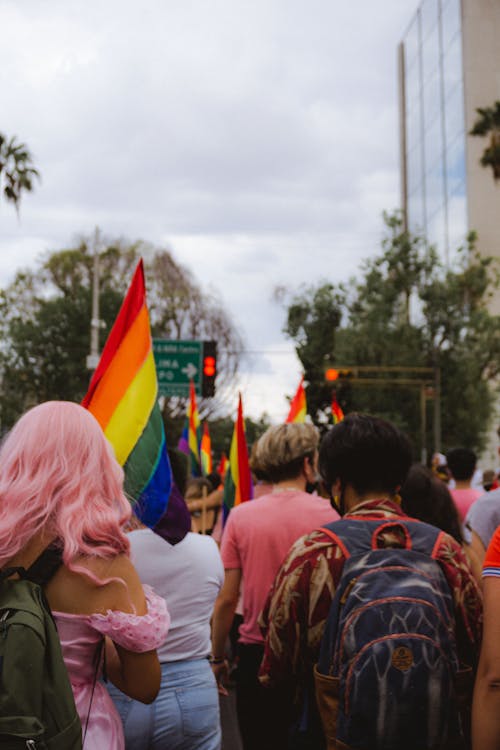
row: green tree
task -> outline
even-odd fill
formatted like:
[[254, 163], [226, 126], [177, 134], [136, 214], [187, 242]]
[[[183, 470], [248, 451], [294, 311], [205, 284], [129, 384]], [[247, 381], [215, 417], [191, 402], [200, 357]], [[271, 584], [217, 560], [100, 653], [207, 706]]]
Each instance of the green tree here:
[[[9, 427], [25, 409], [36, 403], [51, 399], [81, 400], [87, 389], [90, 375], [86, 367], [86, 358], [89, 351], [93, 260], [93, 250], [83, 238], [77, 246], [49, 254], [34, 269], [19, 271], [11, 284], [0, 291], [0, 330], [2, 341], [0, 360], [2, 375], [0, 398], [0, 412], [2, 429]], [[144, 256], [149, 309], [153, 335], [168, 338], [215, 338], [220, 344], [218, 390], [218, 398], [199, 402], [202, 413], [222, 408], [225, 387], [229, 386], [236, 373], [242, 342], [221, 305], [211, 296], [205, 296], [190, 273], [176, 262], [170, 253], [140, 242], [132, 243], [108, 242], [100, 254], [100, 317], [103, 322], [102, 346], [116, 316], [139, 256]], [[185, 401], [171, 398], [167, 410], [173, 416], [185, 413]]]
[[[440, 366], [442, 374], [442, 435], [445, 448], [457, 444], [467, 444], [480, 450], [484, 443], [493, 406], [494, 394], [489, 384], [499, 369], [500, 339], [500, 318], [489, 313], [488, 304], [499, 285], [498, 273], [492, 258], [482, 258], [475, 247], [475, 237], [471, 234], [466, 246], [457, 252], [454, 266], [448, 269], [442, 265], [433, 249], [428, 247], [422, 238], [405, 232], [398, 214], [385, 217], [387, 233], [381, 253], [363, 264], [360, 278], [340, 286], [322, 283], [315, 289], [305, 289], [290, 302], [285, 331], [296, 343], [297, 353], [302, 362], [309, 385], [307, 395], [310, 412], [318, 422], [327, 420], [332, 388], [324, 382], [325, 363], [341, 365], [428, 367]], [[380, 387], [351, 385], [348, 380], [337, 385], [337, 397], [344, 411], [366, 411], [393, 420], [411, 435], [416, 449], [420, 451], [420, 406], [418, 389], [383, 383], [385, 376], [380, 375]], [[318, 313], [317, 294], [323, 299], [327, 288], [329, 300], [323, 314]], [[431, 416], [429, 412], [427, 445], [432, 445]]]
[[13, 204], [18, 212], [20, 199], [23, 192], [32, 192], [35, 178], [40, 178], [38, 170], [34, 167], [31, 153], [25, 144], [17, 141], [16, 137], [9, 138], [0, 132], [0, 184], [5, 199]]
[[500, 179], [500, 101], [495, 101], [492, 107], [478, 108], [476, 110], [478, 117], [469, 133], [469, 135], [489, 138], [488, 144], [484, 150], [480, 162], [483, 167], [491, 167], [495, 182]]

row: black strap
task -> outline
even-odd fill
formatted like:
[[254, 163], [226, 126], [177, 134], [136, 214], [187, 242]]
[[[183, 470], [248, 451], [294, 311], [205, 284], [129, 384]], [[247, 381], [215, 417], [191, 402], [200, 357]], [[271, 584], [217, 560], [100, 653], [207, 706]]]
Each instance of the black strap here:
[[59, 544], [53, 543], [46, 548], [26, 571], [26, 578], [42, 587], [48, 583], [62, 565], [62, 561], [63, 549]]
[[103, 673], [105, 670], [105, 643], [104, 638], [102, 638], [95, 653], [95, 668], [92, 689], [83, 733], [82, 747], [84, 746], [87, 733], [90, 715], [98, 676], [101, 659], [102, 656], [104, 662], [103, 667]]

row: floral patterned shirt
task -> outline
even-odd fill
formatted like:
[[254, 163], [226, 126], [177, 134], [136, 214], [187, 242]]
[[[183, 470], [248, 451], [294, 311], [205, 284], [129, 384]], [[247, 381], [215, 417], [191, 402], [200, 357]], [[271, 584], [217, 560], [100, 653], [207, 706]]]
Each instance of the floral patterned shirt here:
[[[332, 600], [341, 576], [345, 558], [341, 548], [324, 532], [317, 530], [298, 539], [289, 552], [278, 573], [261, 616], [260, 622], [265, 639], [265, 649], [259, 675], [262, 684], [271, 687], [285, 684], [298, 690], [297, 700], [301, 689], [311, 675], [312, 666], [318, 659], [320, 643]], [[442, 568], [452, 593], [455, 607], [457, 645], [459, 657], [464, 664], [475, 664], [478, 656], [482, 624], [482, 596], [461, 546], [449, 535], [441, 533], [433, 555]], [[369, 500], [358, 505], [344, 518], [364, 520], [387, 520], [407, 517], [396, 502], [385, 500]], [[384, 547], [401, 546], [394, 539], [395, 530], [388, 528], [384, 538]]]

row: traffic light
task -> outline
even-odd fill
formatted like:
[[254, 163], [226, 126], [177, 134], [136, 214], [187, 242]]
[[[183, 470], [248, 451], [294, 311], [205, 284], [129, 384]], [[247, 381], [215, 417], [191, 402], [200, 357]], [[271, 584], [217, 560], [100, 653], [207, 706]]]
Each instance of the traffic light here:
[[345, 368], [341, 369], [330, 368], [325, 371], [325, 380], [332, 382], [337, 380], [341, 380], [351, 378], [354, 374], [352, 369]]
[[215, 341], [204, 341], [203, 344], [202, 381], [201, 388], [201, 395], [204, 397], [212, 397], [215, 393], [215, 380], [217, 372], [217, 345]]

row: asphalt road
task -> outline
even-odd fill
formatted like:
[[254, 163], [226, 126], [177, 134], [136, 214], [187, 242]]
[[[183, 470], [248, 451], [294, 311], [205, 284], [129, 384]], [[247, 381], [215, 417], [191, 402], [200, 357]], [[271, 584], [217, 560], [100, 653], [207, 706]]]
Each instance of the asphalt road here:
[[229, 696], [219, 696], [222, 732], [222, 750], [243, 750], [238, 728], [236, 713], [235, 698], [234, 688], [229, 688]]

